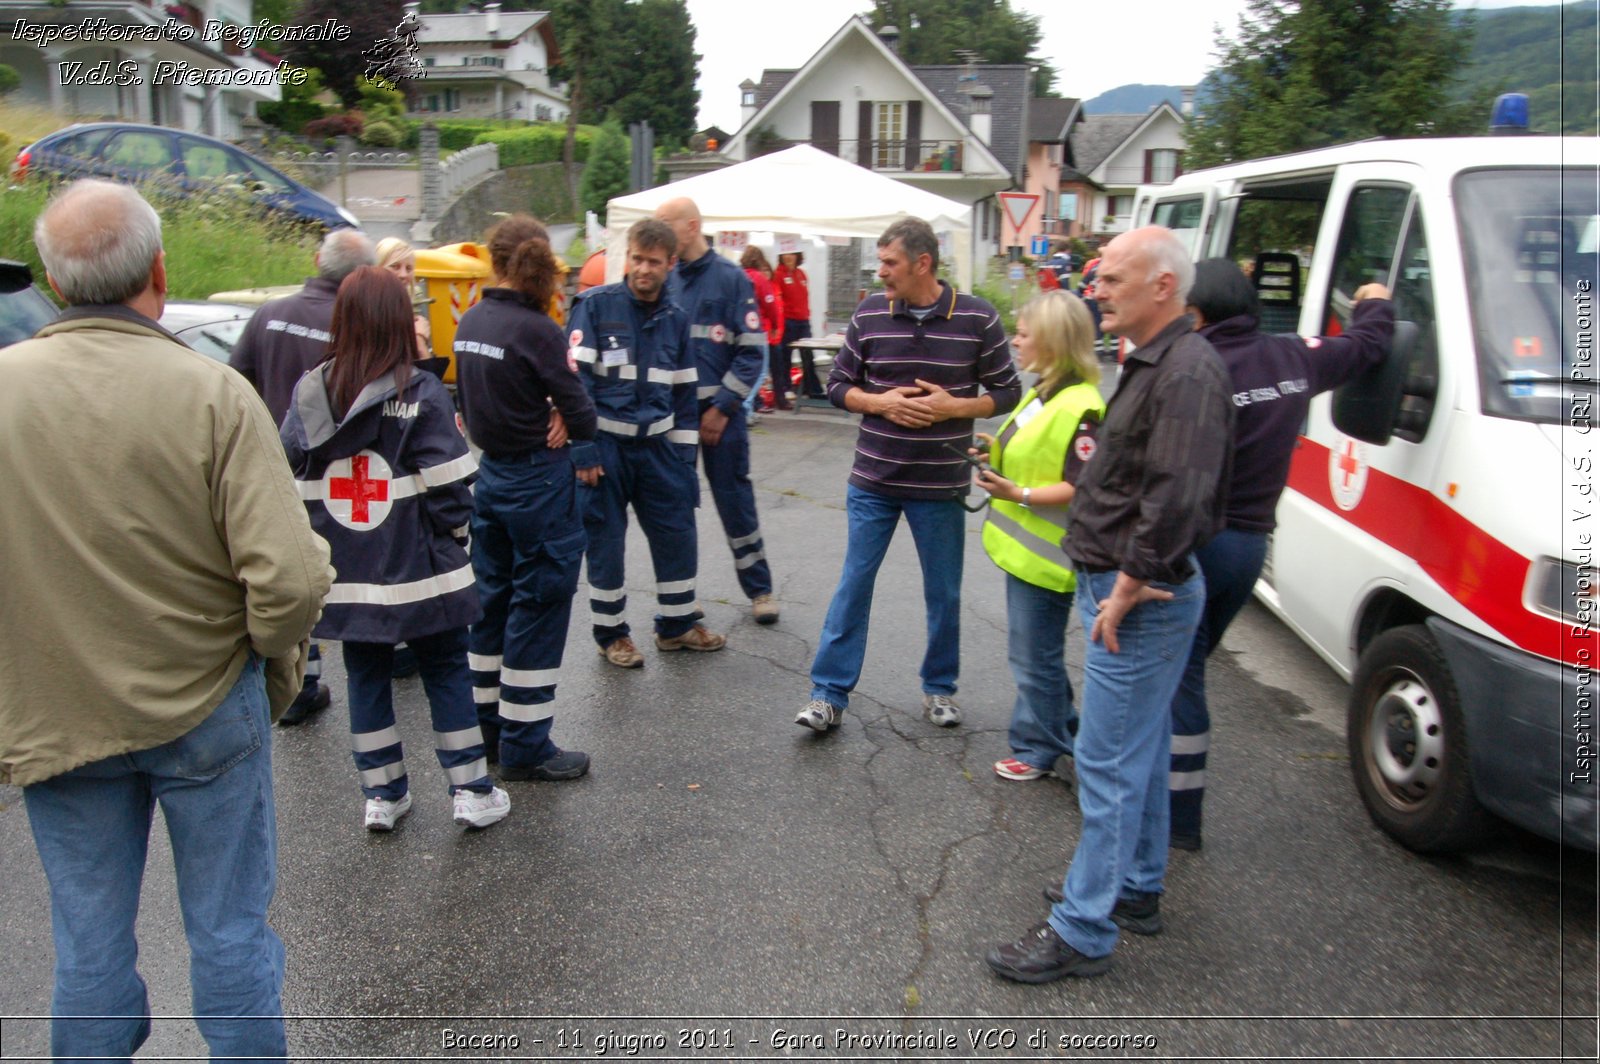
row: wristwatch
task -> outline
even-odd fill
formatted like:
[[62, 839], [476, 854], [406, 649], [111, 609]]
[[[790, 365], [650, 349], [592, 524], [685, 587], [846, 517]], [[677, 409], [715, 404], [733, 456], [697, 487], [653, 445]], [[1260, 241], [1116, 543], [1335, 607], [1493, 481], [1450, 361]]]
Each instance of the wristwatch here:
[[1025, 508], [1030, 508], [1031, 488], [1025, 486], [1022, 490], [1021, 499], [1021, 505]]

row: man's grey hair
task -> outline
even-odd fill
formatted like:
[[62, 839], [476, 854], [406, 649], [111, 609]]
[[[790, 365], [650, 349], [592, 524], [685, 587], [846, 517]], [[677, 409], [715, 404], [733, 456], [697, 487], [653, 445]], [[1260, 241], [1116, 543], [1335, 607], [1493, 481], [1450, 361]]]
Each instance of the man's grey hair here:
[[1173, 274], [1177, 288], [1178, 306], [1184, 306], [1195, 279], [1195, 265], [1184, 242], [1172, 230], [1163, 228], [1150, 234], [1141, 247], [1150, 266], [1149, 281], [1154, 282], [1161, 273], [1166, 272]]
[[328, 233], [320, 246], [317, 256], [318, 276], [338, 283], [362, 265], [376, 265], [375, 246], [369, 238], [359, 230], [351, 228], [339, 228]]
[[930, 270], [937, 271], [939, 256], [938, 238], [930, 224], [922, 219], [907, 217], [892, 223], [877, 240], [877, 247], [886, 247], [899, 240], [912, 263], [922, 254], [930, 255]]
[[48, 275], [69, 305], [126, 304], [149, 286], [153, 266], [162, 249], [161, 221], [153, 207], [131, 186], [95, 179], [82, 179], [71, 184], [52, 199], [35, 223], [34, 240]]

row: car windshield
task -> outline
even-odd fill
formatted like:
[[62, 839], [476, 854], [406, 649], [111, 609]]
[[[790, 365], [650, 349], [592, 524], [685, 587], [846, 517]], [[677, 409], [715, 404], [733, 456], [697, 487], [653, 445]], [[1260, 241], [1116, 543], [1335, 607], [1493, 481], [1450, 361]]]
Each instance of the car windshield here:
[[53, 320], [59, 313], [56, 307], [35, 288], [29, 286], [10, 291], [0, 290], [0, 348], [30, 338], [39, 328]]
[[248, 317], [191, 327], [176, 334], [197, 351], [221, 362], [229, 363], [233, 349], [248, 322]]
[[1592, 168], [1586, 175], [1578, 168], [1521, 168], [1466, 172], [1456, 180], [1456, 203], [1466, 258], [1466, 271], [1484, 414], [1549, 423], [1569, 423], [1579, 405], [1586, 411], [1593, 400], [1597, 375], [1592, 341], [1579, 342], [1580, 335], [1592, 336], [1593, 299], [1600, 253], [1600, 210]]

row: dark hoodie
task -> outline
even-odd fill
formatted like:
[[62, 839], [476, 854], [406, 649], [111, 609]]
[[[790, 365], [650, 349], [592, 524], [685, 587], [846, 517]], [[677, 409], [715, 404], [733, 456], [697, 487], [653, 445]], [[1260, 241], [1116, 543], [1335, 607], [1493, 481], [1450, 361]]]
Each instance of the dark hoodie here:
[[315, 531], [328, 541], [337, 576], [314, 634], [322, 638], [391, 644], [468, 625], [482, 614], [465, 544], [474, 503], [469, 488], [478, 470], [458, 426], [448, 391], [431, 373], [413, 373], [400, 395], [390, 374], [364, 387], [342, 421], [334, 418], [326, 385], [326, 365], [301, 378], [279, 433]]

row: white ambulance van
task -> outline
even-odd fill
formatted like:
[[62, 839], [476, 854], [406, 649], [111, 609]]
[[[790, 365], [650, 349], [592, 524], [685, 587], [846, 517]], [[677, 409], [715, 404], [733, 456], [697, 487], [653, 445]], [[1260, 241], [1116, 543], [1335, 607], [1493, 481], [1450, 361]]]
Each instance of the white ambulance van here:
[[1596, 470], [1594, 307], [1599, 239], [1600, 139], [1528, 136], [1364, 142], [1198, 171], [1138, 193], [1135, 222], [1168, 226], [1189, 240], [1197, 258], [1225, 256], [1250, 270], [1261, 298], [1263, 331], [1335, 335], [1348, 320], [1353, 291], [1370, 280], [1390, 286], [1401, 322], [1388, 364], [1313, 404], [1297, 448], [1258, 596], [1350, 683], [1348, 744], [1357, 790], [1376, 823], [1406, 846], [1421, 851], [1456, 849], [1480, 840], [1496, 815], [1568, 845], [1597, 848], [1595, 705], [1600, 665], [1594, 548], [1600, 535], [1600, 471]]

